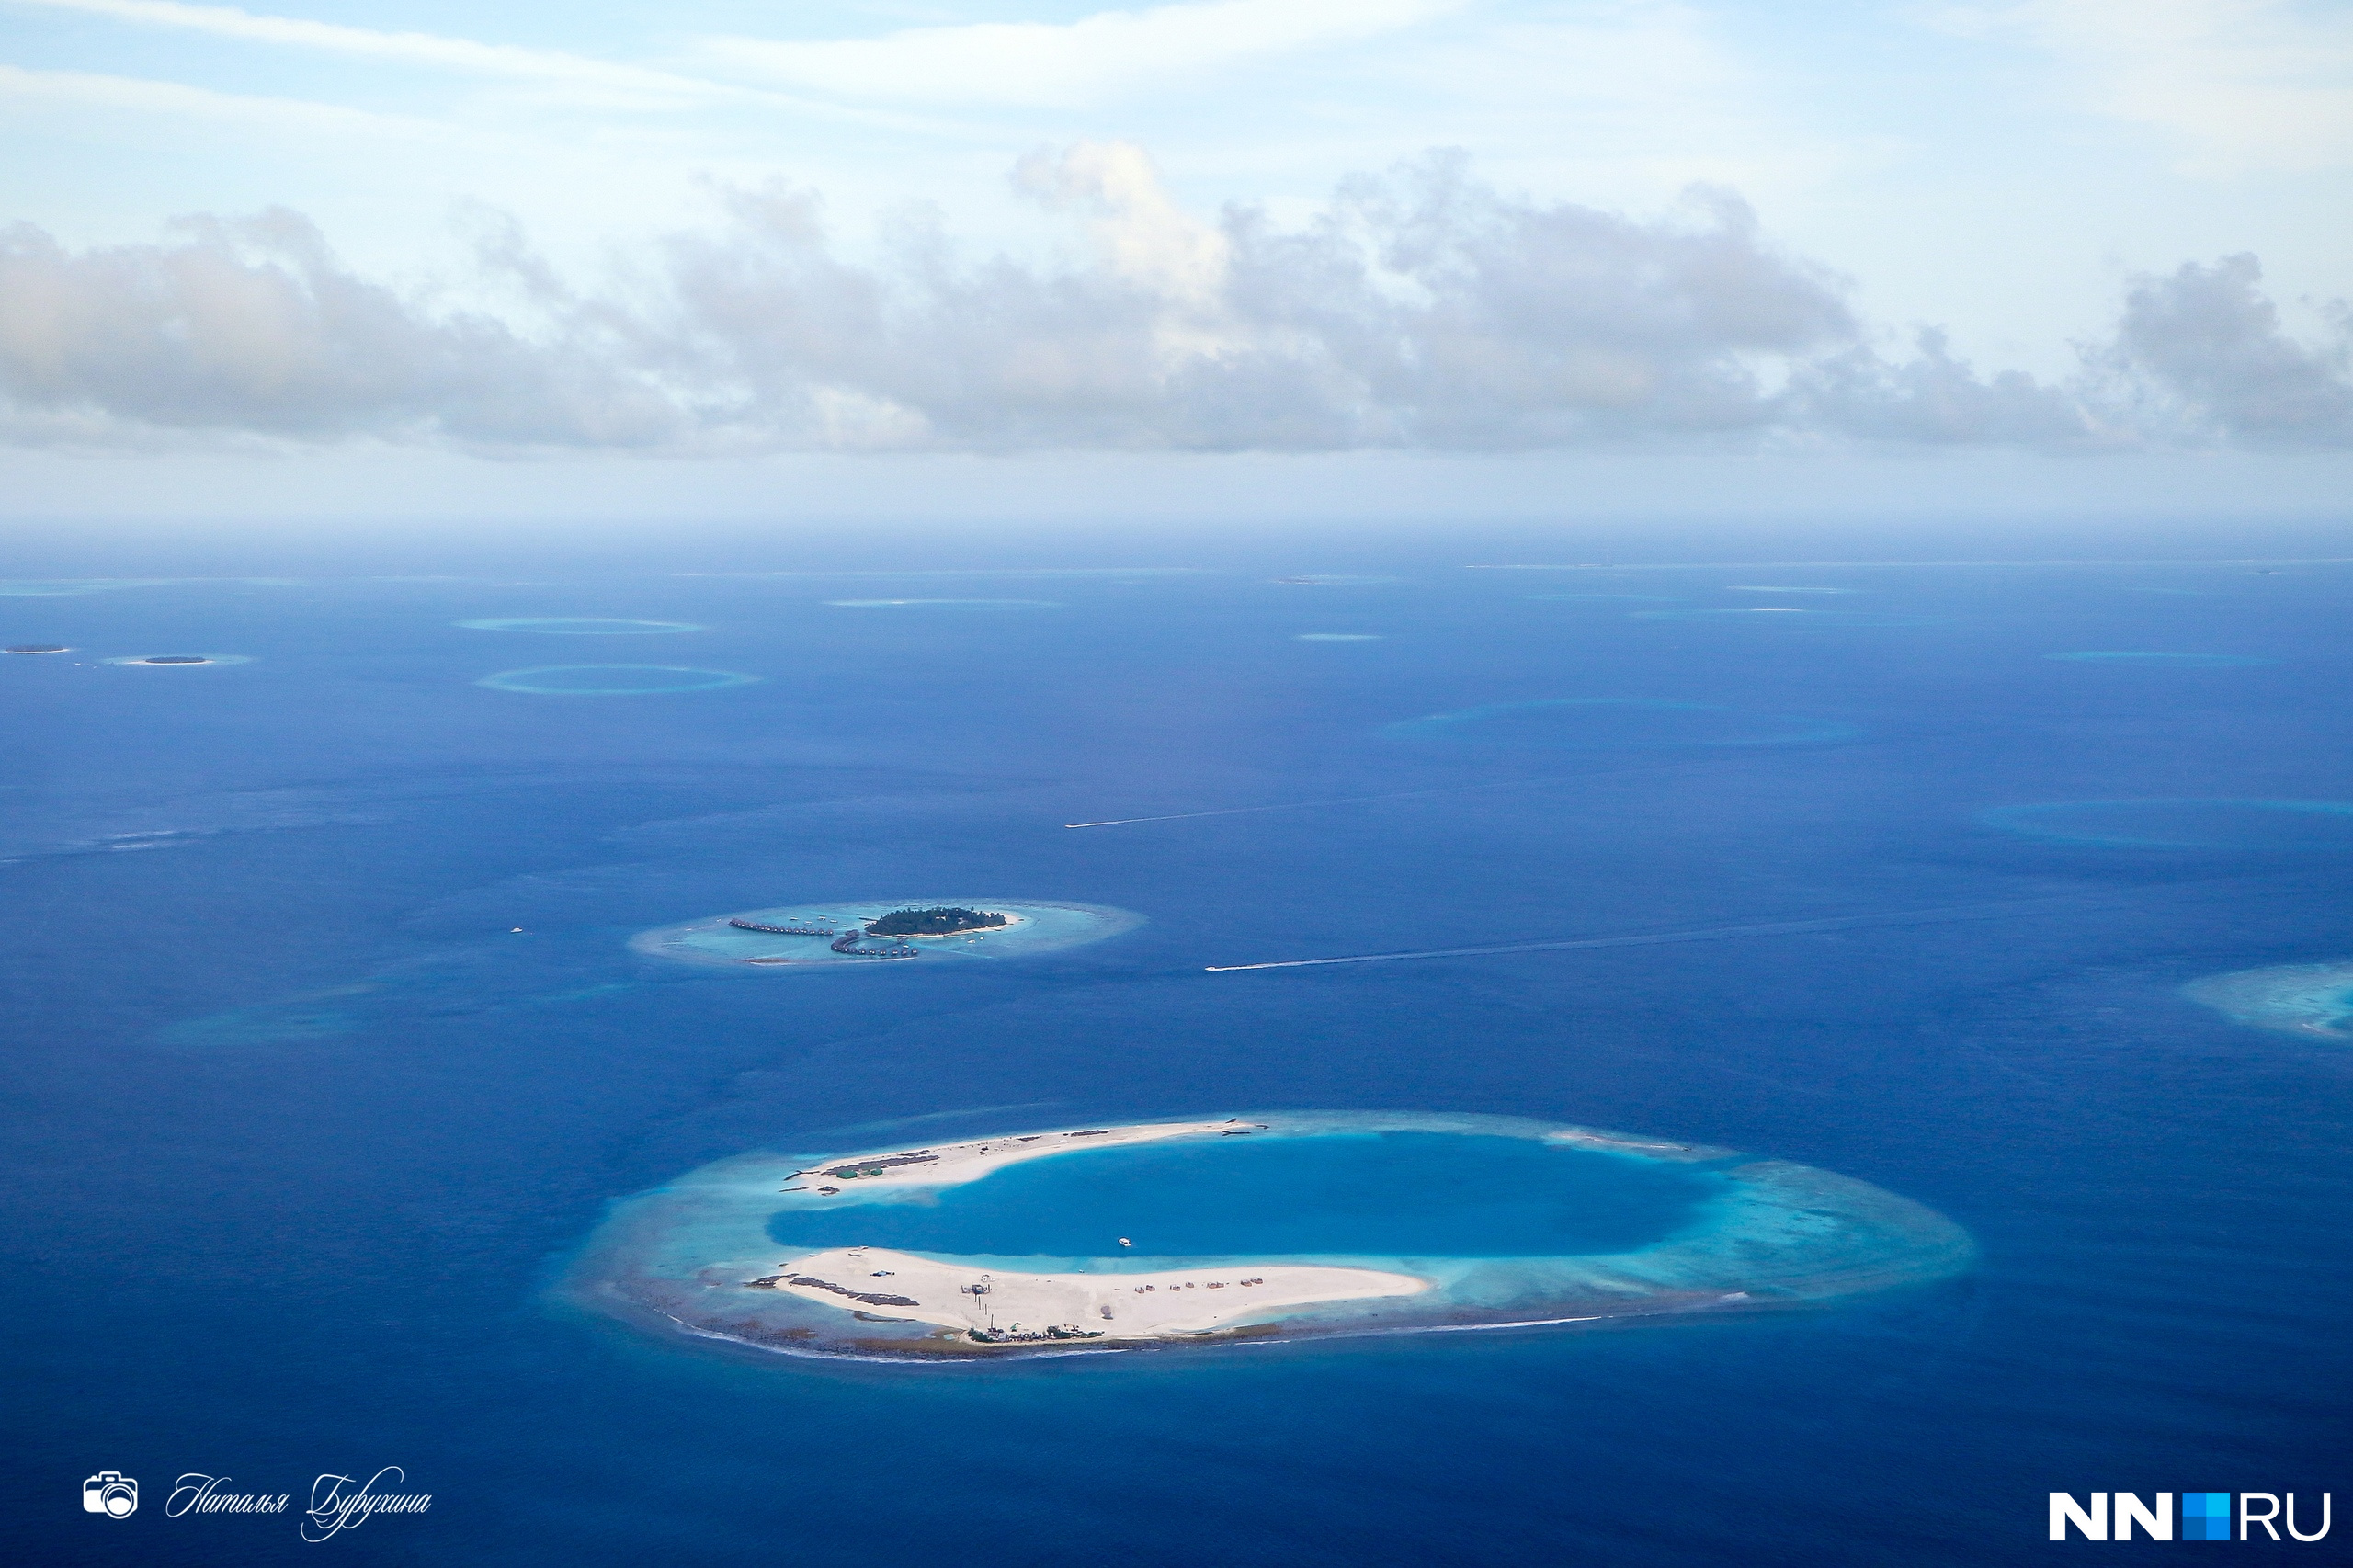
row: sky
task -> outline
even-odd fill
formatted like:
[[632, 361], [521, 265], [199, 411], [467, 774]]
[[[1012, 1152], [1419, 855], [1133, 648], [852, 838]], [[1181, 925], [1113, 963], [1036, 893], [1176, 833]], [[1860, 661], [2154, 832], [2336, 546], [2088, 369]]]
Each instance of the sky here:
[[1486, 4], [1465, 0], [1219, 0], [1111, 11], [1083, 3], [770, 6], [729, 0], [514, 7], [324, 0], [272, 11], [153, 0], [0, 0], [0, 516], [731, 515], [808, 517], [1375, 513], [1471, 516], [1819, 509], [2329, 513], [2353, 471], [2353, 7], [2270, 0]]

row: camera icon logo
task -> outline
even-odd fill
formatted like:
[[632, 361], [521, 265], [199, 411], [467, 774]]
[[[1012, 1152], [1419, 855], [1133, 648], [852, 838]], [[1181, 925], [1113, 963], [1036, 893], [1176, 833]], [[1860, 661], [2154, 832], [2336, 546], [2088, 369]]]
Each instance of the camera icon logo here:
[[128, 1518], [138, 1506], [138, 1482], [113, 1471], [105, 1471], [85, 1480], [83, 1494], [83, 1506], [86, 1512], [102, 1513], [115, 1519]]

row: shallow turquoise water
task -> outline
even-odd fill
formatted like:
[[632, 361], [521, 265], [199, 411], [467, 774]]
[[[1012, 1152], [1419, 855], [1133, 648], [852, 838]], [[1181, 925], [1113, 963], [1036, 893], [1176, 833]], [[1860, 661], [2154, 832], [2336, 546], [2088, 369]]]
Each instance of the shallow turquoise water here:
[[794, 1246], [873, 1245], [953, 1256], [1083, 1257], [1121, 1256], [1117, 1238], [1131, 1238], [1130, 1257], [1333, 1256], [1408, 1257], [1563, 1256], [1632, 1249], [1682, 1229], [1723, 1183], [1711, 1171], [1506, 1137], [1396, 1131], [1303, 1137], [1263, 1137], [1087, 1151], [1026, 1162], [937, 1193], [937, 1202], [884, 1202], [779, 1212], [767, 1226], [772, 1240]]

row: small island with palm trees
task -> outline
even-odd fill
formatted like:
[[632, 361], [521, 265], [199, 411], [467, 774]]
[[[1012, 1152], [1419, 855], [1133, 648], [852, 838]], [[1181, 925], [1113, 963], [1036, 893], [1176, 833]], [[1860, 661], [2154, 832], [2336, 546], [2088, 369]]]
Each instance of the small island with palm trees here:
[[1006, 915], [958, 906], [935, 906], [927, 908], [903, 908], [890, 912], [864, 926], [867, 935], [876, 937], [933, 937], [1000, 927], [1009, 924]]
[[820, 903], [777, 904], [723, 914], [639, 933], [629, 943], [635, 952], [667, 960], [757, 968], [768, 972], [791, 972], [908, 960], [1017, 960], [1115, 936], [1142, 923], [1142, 917], [1127, 911], [1077, 903], [983, 901], [968, 895], [968, 899], [862, 899]]

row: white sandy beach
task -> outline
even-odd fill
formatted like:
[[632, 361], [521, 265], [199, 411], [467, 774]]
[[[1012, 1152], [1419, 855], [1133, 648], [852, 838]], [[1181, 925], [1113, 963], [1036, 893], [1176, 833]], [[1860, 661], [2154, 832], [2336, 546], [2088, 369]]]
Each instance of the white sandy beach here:
[[1430, 1288], [1430, 1282], [1410, 1275], [1340, 1267], [1241, 1264], [1142, 1274], [1035, 1274], [937, 1262], [884, 1248], [838, 1248], [779, 1261], [774, 1288], [843, 1311], [997, 1335], [1029, 1336], [1059, 1328], [1119, 1340], [1176, 1336], [1211, 1332], [1278, 1309], [1328, 1301], [1414, 1295]]
[[[974, 1180], [1007, 1165], [1081, 1148], [1097, 1148], [1151, 1142], [1188, 1135], [1245, 1135], [1261, 1131], [1261, 1125], [1236, 1120], [1180, 1122], [1063, 1131], [963, 1143], [822, 1158], [796, 1172], [783, 1189], [819, 1192], [829, 1187], [842, 1192], [888, 1187], [944, 1187]], [[874, 1174], [844, 1174], [863, 1169]]]

